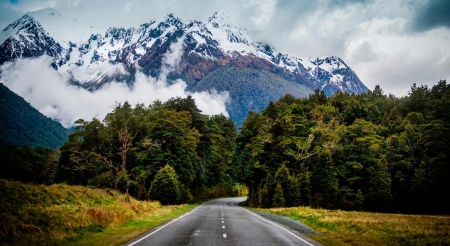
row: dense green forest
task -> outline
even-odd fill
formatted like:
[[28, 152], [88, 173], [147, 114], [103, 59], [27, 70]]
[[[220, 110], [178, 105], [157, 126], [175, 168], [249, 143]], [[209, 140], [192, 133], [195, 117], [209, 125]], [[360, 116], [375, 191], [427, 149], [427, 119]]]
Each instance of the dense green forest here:
[[69, 134], [69, 130], [65, 129], [61, 124], [47, 117], [42, 114], [28, 103], [24, 99], [8, 89], [7, 87], [0, 83], [0, 146], [6, 146], [10, 145], [17, 146], [27, 146], [32, 147], [39, 146], [51, 149], [54, 149], [60, 146], [67, 141], [67, 137]]
[[69, 140], [60, 149], [60, 157], [55, 169], [54, 182], [66, 182], [70, 184], [78, 184], [112, 188], [125, 192], [140, 199], [148, 199], [159, 200], [164, 204], [172, 204], [188, 202], [194, 198], [231, 195], [234, 184], [229, 166], [232, 157], [236, 128], [233, 121], [222, 115], [208, 116], [202, 115], [195, 103], [194, 99], [189, 96], [185, 98], [173, 98], [164, 103], [157, 101], [147, 107], [141, 104], [133, 107], [127, 103], [116, 105], [115, 109], [106, 116], [104, 120], [94, 119], [90, 121], [78, 120], [75, 124], [76, 131], [69, 136]]
[[253, 206], [274, 207], [305, 205], [333, 209], [360, 210], [415, 213], [450, 213], [450, 158], [448, 149], [450, 140], [450, 87], [445, 81], [441, 81], [431, 88], [413, 85], [408, 96], [400, 98], [390, 95], [385, 95], [379, 85], [372, 91], [358, 95], [339, 93], [329, 98], [323, 93], [317, 90], [309, 98], [297, 99], [290, 95], [286, 95], [275, 103], [271, 102], [261, 114], [250, 111], [236, 140], [236, 148], [233, 163], [236, 181], [245, 183], [249, 188], [249, 204]]
[[39, 183], [66, 183], [116, 189], [140, 199], [158, 200], [165, 204], [175, 204], [213, 197], [241, 194], [244, 183], [249, 191], [248, 205], [261, 207], [308, 206], [335, 209], [411, 213], [441, 214], [450, 213], [450, 203], [447, 198], [450, 194], [450, 161], [448, 153], [450, 138], [450, 86], [443, 80], [431, 88], [413, 85], [408, 95], [400, 98], [385, 94], [378, 85], [373, 91], [359, 94], [338, 93], [328, 98], [323, 91], [317, 90], [307, 98], [296, 98], [289, 94], [270, 104], [260, 113], [250, 111], [238, 132], [233, 121], [222, 115], [208, 116], [201, 113], [193, 98], [173, 98], [165, 102], [156, 101], [148, 106], [142, 105], [117, 104], [112, 112], [103, 119], [81, 120], [75, 121], [75, 131], [62, 147], [52, 152], [41, 148], [12, 147], [0, 149], [2, 156], [9, 156], [3, 178]]

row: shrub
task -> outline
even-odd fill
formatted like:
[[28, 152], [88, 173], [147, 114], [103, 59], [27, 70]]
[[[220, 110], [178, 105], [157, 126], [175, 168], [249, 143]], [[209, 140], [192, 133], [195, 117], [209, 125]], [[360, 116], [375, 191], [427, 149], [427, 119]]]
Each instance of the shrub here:
[[155, 176], [154, 180], [152, 181], [149, 193], [150, 198], [154, 200], [158, 200], [161, 204], [165, 205], [172, 204], [179, 204], [181, 197], [180, 188], [181, 184], [178, 180], [178, 177], [175, 171], [171, 166], [167, 164], [164, 168], [160, 169]]

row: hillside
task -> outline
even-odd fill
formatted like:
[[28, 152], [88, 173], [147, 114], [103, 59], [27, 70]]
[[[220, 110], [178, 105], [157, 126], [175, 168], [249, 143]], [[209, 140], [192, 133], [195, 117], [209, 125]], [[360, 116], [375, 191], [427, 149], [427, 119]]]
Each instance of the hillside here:
[[234, 116], [236, 125], [240, 126], [247, 115], [249, 109], [260, 113], [267, 105], [268, 102], [277, 100], [288, 92], [297, 97], [306, 97], [314, 91], [303, 85], [291, 82], [276, 76], [264, 70], [250, 69], [241, 69], [235, 65], [229, 64], [214, 71], [209, 74], [192, 88], [193, 91], [203, 91], [213, 88], [219, 91], [228, 91], [231, 96], [230, 101], [227, 105], [227, 109], [230, 115]]
[[39, 146], [51, 149], [61, 146], [67, 139], [69, 131], [66, 129], [59, 123], [45, 116], [35, 109], [22, 98], [0, 83], [0, 135], [2, 136], [0, 139], [0, 145], [5, 146], [11, 145], [18, 146], [31, 146], [29, 147]]

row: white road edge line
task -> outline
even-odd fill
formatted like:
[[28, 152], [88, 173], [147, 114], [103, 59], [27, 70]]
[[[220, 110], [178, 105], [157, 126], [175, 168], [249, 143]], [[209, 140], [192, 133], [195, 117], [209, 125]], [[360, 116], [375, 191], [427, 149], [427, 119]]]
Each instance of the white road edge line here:
[[292, 235], [298, 239], [311, 246], [315, 246], [314, 245], [310, 243], [299, 237], [283, 227], [271, 221], [267, 220], [264, 218], [258, 215], [257, 214], [246, 209], [241, 207], [241, 208], [245, 210], [251, 214], [269, 223], [278, 227]]
[[196, 210], [202, 206], [203, 206], [204, 203], [198, 207], [191, 211], [186, 213], [175, 219], [174, 219], [170, 222], [162, 226], [156, 230], [149, 234], [134, 242], [130, 244], [127, 245], [130, 246], [131, 246], [136, 244], [150, 236], [154, 234], [160, 230], [171, 224], [176, 221], [192, 213]]

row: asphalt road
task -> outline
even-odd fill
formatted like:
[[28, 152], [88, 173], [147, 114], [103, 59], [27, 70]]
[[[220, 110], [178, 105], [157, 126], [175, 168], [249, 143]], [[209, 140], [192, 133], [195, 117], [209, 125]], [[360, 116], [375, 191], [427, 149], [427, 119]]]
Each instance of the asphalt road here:
[[165, 224], [150, 231], [126, 244], [130, 246], [139, 245], [243, 245], [248, 246], [255, 245], [321, 245], [295, 231], [292, 231], [237, 205], [240, 202], [244, 201], [247, 198], [228, 198], [212, 200], [205, 203], [193, 210]]

